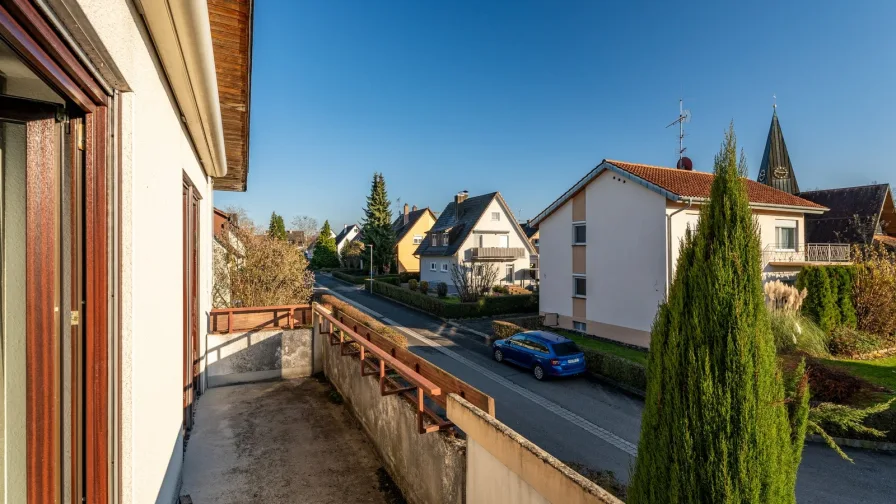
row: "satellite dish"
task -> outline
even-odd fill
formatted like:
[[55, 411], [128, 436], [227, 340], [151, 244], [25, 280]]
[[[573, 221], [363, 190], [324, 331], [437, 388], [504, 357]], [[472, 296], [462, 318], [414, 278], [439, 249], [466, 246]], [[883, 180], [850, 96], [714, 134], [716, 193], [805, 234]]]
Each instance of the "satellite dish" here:
[[682, 170], [691, 171], [693, 170], [693, 164], [692, 160], [688, 157], [682, 157], [677, 164], [677, 168]]

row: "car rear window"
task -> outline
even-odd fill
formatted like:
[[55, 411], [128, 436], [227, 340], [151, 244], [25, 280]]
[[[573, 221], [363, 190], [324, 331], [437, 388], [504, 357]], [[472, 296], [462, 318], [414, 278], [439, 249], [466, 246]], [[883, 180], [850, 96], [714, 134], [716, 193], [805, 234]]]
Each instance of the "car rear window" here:
[[556, 343], [552, 344], [554, 351], [557, 356], [563, 356], [577, 354], [581, 352], [578, 346], [573, 342], [565, 342], [561, 343]]

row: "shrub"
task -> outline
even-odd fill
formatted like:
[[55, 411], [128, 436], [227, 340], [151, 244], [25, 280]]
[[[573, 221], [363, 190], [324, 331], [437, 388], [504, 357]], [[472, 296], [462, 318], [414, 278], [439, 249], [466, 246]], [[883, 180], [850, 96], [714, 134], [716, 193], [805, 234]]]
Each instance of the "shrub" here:
[[519, 317], [509, 319], [505, 319], [505, 322], [509, 322], [528, 330], [539, 330], [544, 328], [544, 316], [538, 315], [533, 316]]
[[525, 295], [512, 295], [488, 297], [483, 298], [478, 301], [480, 307], [478, 316], [487, 316], [508, 314], [538, 312], [538, 296], [530, 294]]
[[779, 280], [766, 282], [764, 286], [764, 291], [766, 295], [766, 302], [767, 306], [770, 310], [774, 310], [790, 312], [799, 311], [808, 293], [806, 287], [801, 290], [783, 283]]
[[364, 277], [352, 275], [345, 273], [341, 271], [333, 271], [331, 274], [333, 277], [344, 281], [358, 285], [364, 284], [366, 279]]
[[495, 285], [491, 288], [494, 293], [503, 294], [507, 294], [509, 293], [509, 289], [505, 286], [501, 285]]
[[399, 274], [402, 283], [408, 283], [412, 280], [419, 282], [420, 278], [420, 272], [403, 272]]
[[401, 284], [400, 278], [397, 276], [384, 276], [380, 277], [376, 277], [375, 276], [376, 280], [391, 284], [391, 285], [400, 286]]
[[440, 298], [444, 298], [447, 296], [448, 292], [448, 287], [446, 283], [444, 282], [439, 282], [436, 287], [437, 296]]
[[510, 322], [496, 320], [492, 322], [492, 332], [495, 339], [505, 339], [525, 330], [523, 328]]
[[353, 319], [367, 327], [378, 334], [388, 339], [397, 345], [403, 348], [407, 348], [408, 344], [407, 339], [405, 335], [386, 326], [369, 316], [365, 314], [353, 306], [329, 294], [325, 294], [320, 297], [319, 303], [325, 306], [333, 312], [335, 317], [343, 316]]
[[418, 287], [418, 280], [411, 278], [408, 282], [408, 288], [412, 291], [417, 291]]
[[429, 290], [429, 283], [426, 281], [421, 281], [419, 284], [419, 292], [422, 294], [427, 294]]
[[854, 329], [844, 326], [834, 329], [829, 346], [832, 353], [836, 355], [854, 358], [867, 354], [881, 350], [887, 347], [887, 341], [877, 335], [856, 329]]
[[[809, 400], [804, 387], [788, 398], [776, 364], [775, 347], [762, 288], [760, 239], [741, 173], [746, 173], [745, 159], [738, 160], [736, 142], [732, 124], [716, 157], [709, 201], [700, 208], [700, 227], [686, 234], [680, 250], [675, 277], [665, 300], [660, 306], [652, 328], [648, 361], [649, 372], [638, 453], [629, 491], [629, 502], [640, 504], [679, 502], [756, 502], [795, 503], [796, 477], [804, 442]], [[604, 365], [619, 373], [635, 372], [631, 363], [620, 364], [607, 358]]]
[[808, 296], [802, 306], [803, 313], [817, 323], [821, 329], [830, 334], [840, 321], [840, 311], [837, 305], [837, 299], [836, 283], [833, 287], [829, 273], [829, 268], [817, 266], [807, 266], [802, 269], [798, 275], [796, 285], [799, 290], [808, 289]]
[[812, 401], [829, 402], [841, 404], [853, 404], [862, 391], [870, 391], [875, 388], [866, 381], [840, 368], [825, 365], [821, 361], [814, 359], [808, 359], [808, 377]]
[[856, 249], [855, 258], [857, 266], [854, 273], [854, 291], [853, 295], [857, 320], [857, 328], [886, 337], [896, 334], [896, 252], [890, 252], [880, 246], [876, 246], [863, 249]]
[[587, 368], [589, 372], [609, 379], [627, 388], [643, 393], [647, 388], [647, 376], [646, 367], [627, 359], [602, 351], [587, 347], [582, 349], [585, 355]]
[[774, 336], [777, 353], [789, 353], [798, 352], [817, 357], [829, 357], [828, 343], [828, 337], [814, 322], [798, 313], [779, 310], [773, 310], [769, 312], [772, 332]]
[[[534, 312], [538, 310], [538, 297], [534, 295], [505, 296], [485, 298], [473, 303], [448, 303], [440, 299], [436, 298], [420, 293], [398, 287], [375, 280], [373, 289], [375, 293], [388, 297], [410, 306], [443, 318], [466, 318], [518, 313]], [[417, 289], [422, 289], [422, 281]]]
[[840, 324], [850, 328], [855, 328], [857, 324], [857, 320], [854, 301], [854, 290], [853, 286], [855, 279], [855, 266], [837, 266], [832, 268], [834, 281], [837, 283], [837, 305], [840, 312]]

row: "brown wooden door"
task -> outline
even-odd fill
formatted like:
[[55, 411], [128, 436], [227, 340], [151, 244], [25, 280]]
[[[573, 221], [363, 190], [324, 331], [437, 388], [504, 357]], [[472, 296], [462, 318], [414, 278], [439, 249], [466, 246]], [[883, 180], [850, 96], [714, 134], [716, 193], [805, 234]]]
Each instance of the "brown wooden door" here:
[[183, 389], [184, 425], [187, 430], [192, 428], [193, 405], [199, 385], [198, 376], [199, 334], [198, 294], [199, 240], [199, 196], [192, 184], [185, 180], [183, 187], [183, 316], [184, 325], [183, 354]]

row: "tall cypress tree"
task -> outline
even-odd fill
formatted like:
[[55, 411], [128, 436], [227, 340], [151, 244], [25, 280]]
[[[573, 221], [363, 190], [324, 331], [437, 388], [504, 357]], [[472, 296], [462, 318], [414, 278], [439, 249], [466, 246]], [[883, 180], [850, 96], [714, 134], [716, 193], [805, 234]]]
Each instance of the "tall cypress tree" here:
[[310, 265], [311, 269], [330, 268], [339, 267], [340, 263], [337, 250], [335, 239], [332, 235], [332, 231], [328, 221], [326, 220], [316, 240]]
[[367, 204], [364, 210], [365, 216], [362, 223], [362, 233], [364, 243], [373, 245], [373, 266], [379, 273], [390, 267], [393, 261], [396, 238], [392, 226], [392, 213], [390, 209], [391, 203], [388, 198], [385, 180], [381, 173], [374, 173], [370, 194], [367, 198]]
[[274, 212], [273, 211], [270, 220], [268, 234], [270, 237], [282, 240], [286, 240], [288, 237], [286, 231], [284, 222], [282, 217]]
[[698, 229], [685, 237], [669, 297], [660, 307], [651, 334], [647, 395], [638, 454], [628, 502], [637, 504], [658, 503], [795, 503], [795, 484], [805, 431], [808, 393], [802, 385], [791, 401], [785, 401], [785, 382], [776, 364], [775, 349], [762, 289], [760, 242], [744, 184], [738, 173], [746, 172], [743, 157], [738, 163], [735, 134], [732, 125], [715, 160], [715, 175], [709, 203], [702, 207]]

